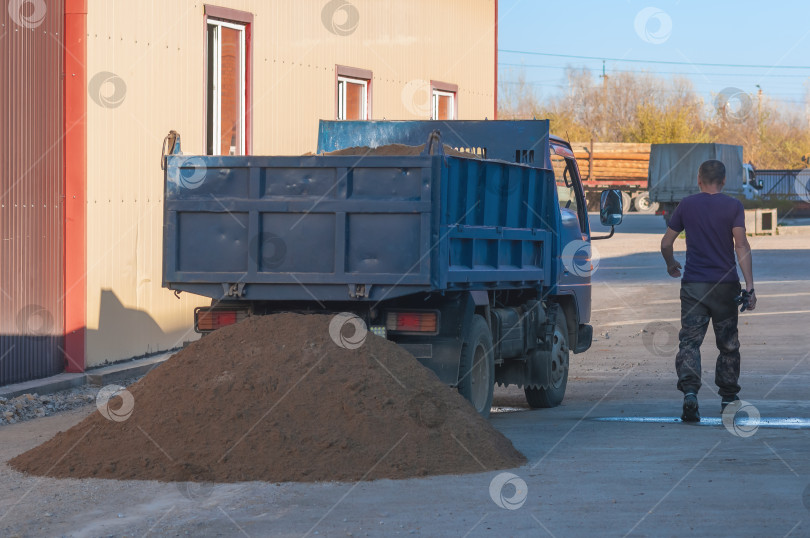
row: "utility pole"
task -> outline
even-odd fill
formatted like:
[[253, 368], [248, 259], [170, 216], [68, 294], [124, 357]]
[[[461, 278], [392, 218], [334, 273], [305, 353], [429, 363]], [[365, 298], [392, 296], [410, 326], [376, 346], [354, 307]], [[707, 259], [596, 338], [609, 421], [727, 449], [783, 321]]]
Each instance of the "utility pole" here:
[[757, 124], [757, 135], [755, 156], [758, 157], [759, 155], [759, 149], [761, 145], [763, 133], [762, 132], [762, 88], [758, 83], [756, 86], [758, 89], [758, 101]]
[[605, 61], [603, 59], [603, 69], [601, 77], [602, 79], [602, 132], [603, 140], [607, 140], [608, 120], [608, 104], [607, 93], [608, 75], [606, 74]]

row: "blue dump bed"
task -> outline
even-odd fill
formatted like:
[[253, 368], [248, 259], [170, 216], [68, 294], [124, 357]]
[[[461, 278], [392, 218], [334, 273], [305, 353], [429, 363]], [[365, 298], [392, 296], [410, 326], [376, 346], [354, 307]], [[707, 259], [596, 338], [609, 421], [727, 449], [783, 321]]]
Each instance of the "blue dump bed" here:
[[[288, 157], [170, 155], [166, 157], [163, 286], [219, 299], [306, 301], [382, 300], [415, 293], [459, 289], [471, 290], [546, 287], [555, 281], [554, 244], [559, 219], [554, 178], [545, 161], [548, 151], [548, 121], [506, 122], [521, 127], [508, 141], [498, 130], [498, 122], [456, 122], [442, 130], [443, 122], [385, 122], [386, 132], [375, 129], [375, 122], [321, 122], [319, 152], [359, 145], [377, 146], [391, 143], [424, 144], [431, 129], [440, 129], [445, 144], [487, 152], [487, 159], [452, 157], [441, 153], [406, 156], [321, 155]], [[530, 152], [537, 153], [540, 164], [507, 162]], [[470, 123], [469, 144], [456, 131]], [[484, 135], [470, 133], [485, 126]], [[387, 126], [401, 124], [399, 133]]]

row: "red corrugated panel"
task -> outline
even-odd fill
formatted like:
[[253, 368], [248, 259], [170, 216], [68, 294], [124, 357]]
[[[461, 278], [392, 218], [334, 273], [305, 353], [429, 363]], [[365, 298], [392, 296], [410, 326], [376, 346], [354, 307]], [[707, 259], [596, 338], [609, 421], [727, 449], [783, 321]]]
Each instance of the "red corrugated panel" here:
[[65, 217], [64, 240], [64, 350], [66, 372], [83, 372], [85, 365], [86, 302], [86, 214], [87, 162], [87, 81], [86, 74], [87, 52], [87, 0], [65, 0], [63, 71], [69, 75], [64, 82], [64, 189], [64, 211]]
[[62, 45], [64, 9], [63, 0], [9, 0], [0, 12], [0, 160], [0, 385], [52, 375], [63, 370], [64, 296], [64, 264], [63, 93], [63, 49]]

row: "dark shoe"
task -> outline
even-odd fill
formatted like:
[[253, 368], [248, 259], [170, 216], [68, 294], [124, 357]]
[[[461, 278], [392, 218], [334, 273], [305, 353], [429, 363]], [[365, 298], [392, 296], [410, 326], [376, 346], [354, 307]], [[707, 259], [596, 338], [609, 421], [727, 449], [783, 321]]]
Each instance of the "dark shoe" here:
[[700, 417], [698, 403], [698, 401], [695, 393], [688, 393], [684, 396], [683, 409], [683, 413], [680, 419], [684, 422], [700, 422]]
[[723, 396], [721, 402], [721, 412], [723, 412], [728, 405], [736, 401], [739, 401], [739, 397], [736, 395], [733, 395], [729, 396]]

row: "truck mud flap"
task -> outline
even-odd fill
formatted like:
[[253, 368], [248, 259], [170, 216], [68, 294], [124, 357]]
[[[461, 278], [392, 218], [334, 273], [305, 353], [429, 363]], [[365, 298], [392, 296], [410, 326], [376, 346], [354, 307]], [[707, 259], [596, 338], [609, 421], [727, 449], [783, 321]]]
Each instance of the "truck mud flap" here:
[[417, 342], [412, 341], [399, 343], [401, 347], [413, 355], [421, 364], [435, 373], [442, 383], [451, 386], [456, 386], [458, 382], [459, 363], [461, 348], [461, 343], [455, 338], [432, 337], [429, 341]]
[[588, 324], [580, 324], [578, 330], [577, 335], [576, 346], [573, 352], [577, 354], [587, 351], [592, 346], [593, 332], [593, 327]]

